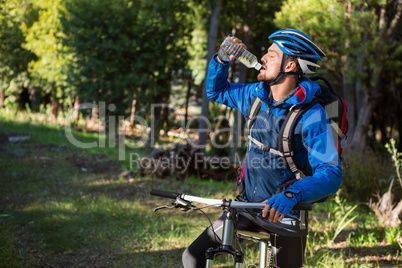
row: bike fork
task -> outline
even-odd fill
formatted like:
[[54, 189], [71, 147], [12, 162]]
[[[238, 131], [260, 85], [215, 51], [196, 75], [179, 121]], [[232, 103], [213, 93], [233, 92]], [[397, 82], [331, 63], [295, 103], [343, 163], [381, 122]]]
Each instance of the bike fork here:
[[244, 256], [242, 252], [234, 249], [234, 244], [233, 242], [235, 238], [235, 230], [232, 219], [233, 215], [230, 211], [228, 211], [224, 222], [222, 238], [222, 245], [215, 249], [211, 248], [206, 251], [206, 268], [212, 268], [214, 258], [218, 255], [223, 254], [230, 254], [234, 257], [235, 263], [235, 268], [241, 268], [244, 261]]

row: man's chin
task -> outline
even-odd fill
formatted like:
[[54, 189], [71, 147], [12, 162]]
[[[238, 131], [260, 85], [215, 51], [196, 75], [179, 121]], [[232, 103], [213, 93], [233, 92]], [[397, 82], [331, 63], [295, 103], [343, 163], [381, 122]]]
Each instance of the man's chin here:
[[265, 76], [262, 74], [258, 74], [257, 76], [257, 80], [260, 82], [269, 82], [272, 80], [267, 80]]

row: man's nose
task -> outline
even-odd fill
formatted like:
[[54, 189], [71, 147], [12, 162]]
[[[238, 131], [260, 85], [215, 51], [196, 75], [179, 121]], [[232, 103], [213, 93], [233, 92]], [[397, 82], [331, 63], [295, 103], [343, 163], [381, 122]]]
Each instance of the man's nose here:
[[265, 64], [266, 62], [266, 58], [267, 54], [266, 54], [261, 58], [261, 62]]

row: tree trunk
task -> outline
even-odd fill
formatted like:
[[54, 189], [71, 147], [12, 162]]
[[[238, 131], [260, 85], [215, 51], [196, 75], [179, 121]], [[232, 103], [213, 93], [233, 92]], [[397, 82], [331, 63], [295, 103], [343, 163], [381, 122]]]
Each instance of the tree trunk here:
[[402, 117], [400, 116], [398, 116], [397, 119], [397, 125], [396, 129], [398, 130], [399, 136], [399, 141], [398, 145], [399, 143], [398, 150], [400, 152], [402, 152]]
[[[168, 106], [164, 106], [162, 109], [161, 113], [162, 125], [164, 129], [167, 130], [169, 128], [169, 108]], [[168, 132], [166, 130], [165, 134], [166, 135], [167, 133]], [[167, 103], [168, 105], [168, 100]]]
[[[211, 59], [215, 53], [215, 46], [217, 38], [217, 34], [219, 21], [219, 17], [221, 2], [221, 0], [217, 0], [214, 7], [211, 0], [208, 1], [210, 8], [211, 12], [209, 33], [208, 38], [208, 45], [207, 62], [206, 71], [205, 75], [207, 76], [208, 72], [208, 64]], [[199, 122], [199, 144], [201, 153], [205, 153], [205, 149], [208, 132], [207, 134], [207, 121], [209, 117], [209, 101], [207, 97], [206, 90], [206, 77], [203, 82], [202, 99], [202, 103], [201, 118]]]
[[53, 99], [51, 102], [51, 109], [50, 120], [51, 122], [55, 122], [57, 121], [58, 109], [58, 105], [59, 107], [57, 99]]
[[362, 105], [358, 111], [359, 116], [353, 136], [351, 144], [351, 147], [358, 150], [363, 151], [365, 147], [367, 134], [368, 129], [374, 105], [373, 101], [369, 100], [370, 96], [366, 93], [362, 101]]
[[90, 126], [89, 128], [92, 129], [98, 124], [99, 114], [99, 109], [98, 105], [97, 105], [95, 100], [94, 99], [91, 113]]
[[80, 104], [79, 97], [80, 96], [76, 95], [74, 103], [73, 113], [71, 123], [73, 123], [77, 121], [79, 117], [79, 108]]
[[134, 125], [134, 120], [136, 108], [137, 97], [135, 92], [133, 95], [132, 107], [131, 109], [130, 122], [130, 126], [133, 127]]
[[31, 108], [30, 98], [29, 91], [27, 87], [22, 87], [22, 90], [20, 94], [19, 95], [19, 106], [20, 110], [26, 110], [26, 106], [30, 107]]
[[[224, 127], [227, 127], [227, 119], [226, 117], [224, 118], [220, 118], [215, 127], [215, 132]], [[220, 115], [226, 115], [227, 111], [227, 107], [228, 106], [222, 105], [220, 109]]]
[[[347, 109], [348, 129], [348, 136], [353, 137], [355, 129], [356, 115], [355, 111], [356, 107], [355, 105], [356, 101], [355, 96], [355, 89], [351, 80], [352, 80], [350, 76], [351, 71], [351, 67], [348, 63], [348, 56], [349, 55], [345, 54], [340, 57], [341, 62], [342, 70], [341, 68], [344, 97], [348, 110]], [[352, 10], [350, 1], [345, 4], [345, 13], [344, 11], [345, 23], [344, 25], [346, 29], [349, 27], [351, 15]], [[349, 41], [347, 39], [344, 46], [346, 51], [349, 49], [350, 45]]]
[[46, 93], [43, 97], [42, 103], [45, 110], [46, 110], [47, 105], [50, 104], [51, 100], [50, 93]]
[[4, 105], [5, 97], [5, 95], [3, 91], [0, 91], [0, 108]]
[[168, 106], [163, 104], [168, 104], [170, 93], [169, 85], [168, 80], [159, 80], [158, 83], [158, 90], [159, 94], [155, 98], [155, 104], [156, 106], [152, 108], [151, 115], [151, 123], [150, 138], [148, 142], [150, 147], [153, 148], [155, 144], [155, 142], [159, 140], [159, 134], [162, 127], [164, 123], [167, 119], [168, 111]]
[[190, 96], [191, 92], [192, 82], [191, 73], [190, 76], [188, 80], [188, 85], [186, 96], [185, 110], [184, 127], [187, 128], [188, 116], [188, 111]]
[[[362, 100], [364, 99], [365, 92], [364, 94], [362, 87], [362, 83], [360, 75], [362, 74], [363, 70], [364, 58], [364, 54], [363, 52], [359, 52], [356, 59], [356, 64], [357, 77], [353, 94], [348, 96], [354, 103], [354, 105], [352, 106], [348, 106], [348, 113], [351, 112], [351, 115], [348, 120], [351, 120], [353, 116], [353, 121], [349, 121], [349, 129], [350, 127], [349, 136], [353, 137], [355, 131], [356, 121], [356, 116], [355, 111], [359, 111], [365, 108], [361, 107], [364, 105]], [[357, 113], [357, 117], [360, 117], [360, 113]], [[367, 34], [364, 35], [367, 36]]]
[[381, 92], [379, 84], [380, 82], [381, 73], [383, 69], [382, 62], [382, 48], [378, 47], [376, 54], [377, 64], [372, 73], [370, 79], [370, 83], [374, 87], [368, 88], [363, 94], [363, 90], [359, 91], [357, 95], [358, 99], [355, 103], [359, 104], [358, 110], [358, 114], [356, 126], [353, 134], [353, 138], [351, 143], [351, 147], [358, 150], [363, 151], [366, 146], [366, 141], [367, 133], [371, 118], [372, 117], [373, 109], [378, 101]]

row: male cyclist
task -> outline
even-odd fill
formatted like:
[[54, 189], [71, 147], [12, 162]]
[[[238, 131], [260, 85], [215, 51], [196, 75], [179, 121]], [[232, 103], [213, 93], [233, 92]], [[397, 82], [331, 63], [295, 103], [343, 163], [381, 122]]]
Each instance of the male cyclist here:
[[[275, 153], [278, 149], [278, 137], [280, 128], [286, 115], [293, 107], [311, 102], [314, 96], [319, 94], [321, 90], [319, 85], [303, 76], [312, 73], [320, 66], [316, 64], [325, 56], [324, 52], [303, 33], [293, 29], [282, 29], [269, 36], [273, 43], [261, 60], [262, 67], [257, 77], [258, 82], [251, 84], [236, 84], [228, 82], [229, 62], [235, 60], [234, 55], [227, 55], [221, 48], [210, 63], [207, 80], [207, 94], [210, 99], [241, 111], [247, 121], [249, 120], [250, 110], [254, 98], [259, 97], [263, 102], [249, 137], [249, 141], [243, 169], [245, 188], [244, 198], [251, 202], [267, 202], [261, 216], [272, 222], [289, 220], [286, 216], [299, 217], [298, 212], [292, 210], [293, 206], [300, 202], [314, 202], [336, 192], [340, 186], [342, 175], [340, 160], [333, 141], [332, 134], [324, 108], [319, 104], [314, 105], [302, 115], [295, 129], [292, 146], [297, 167], [307, 176], [295, 182], [283, 192], [273, 195], [285, 183], [295, 178], [295, 174], [285, 165], [281, 156]], [[276, 267], [302, 267], [306, 237], [285, 237], [276, 235], [271, 237], [271, 242], [274, 248], [274, 259]], [[222, 216], [203, 232], [183, 253], [183, 267], [205, 267], [205, 250], [217, 246], [214, 232], [220, 237], [224, 218]], [[239, 39], [231, 36], [232, 40], [247, 48]], [[272, 151], [261, 150], [261, 143]]]

